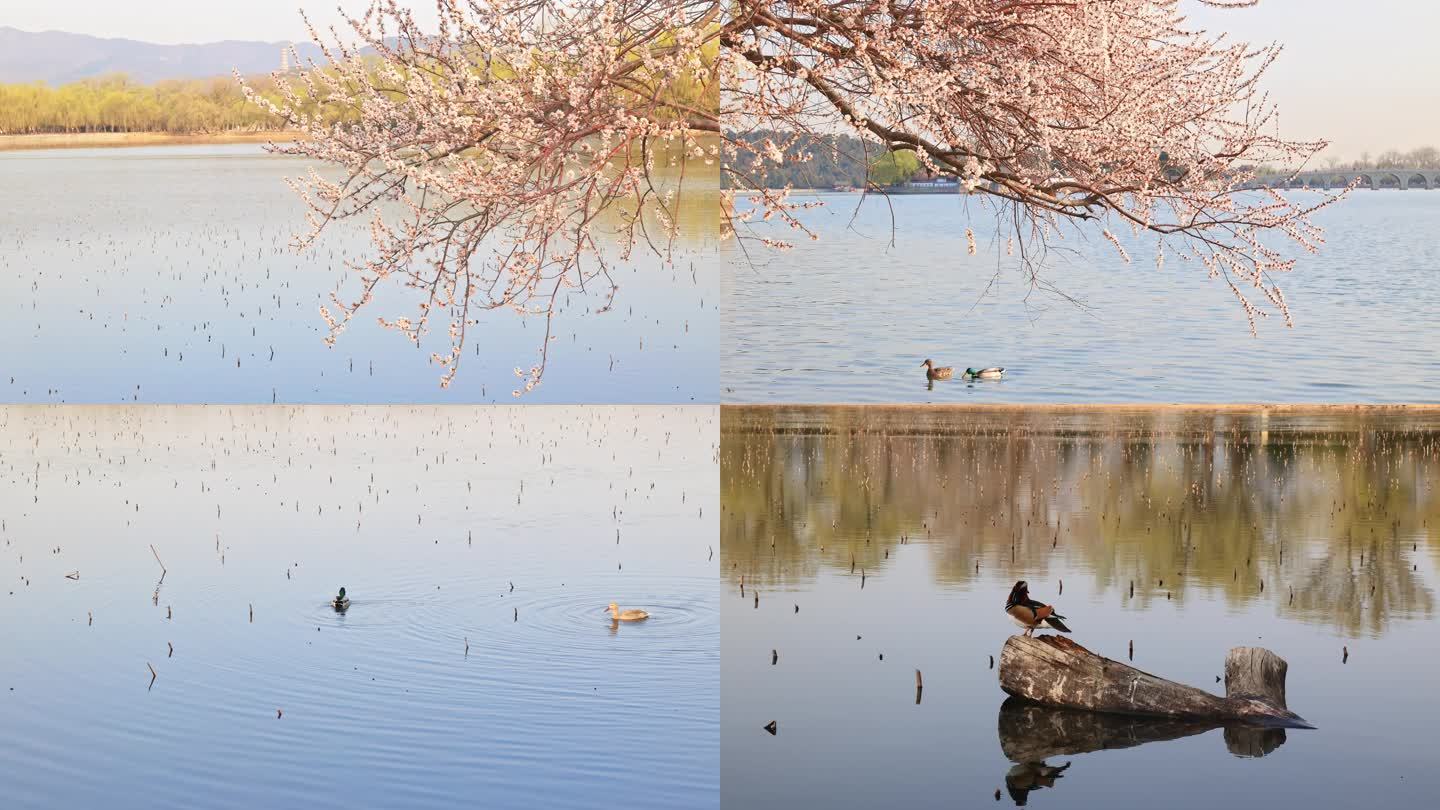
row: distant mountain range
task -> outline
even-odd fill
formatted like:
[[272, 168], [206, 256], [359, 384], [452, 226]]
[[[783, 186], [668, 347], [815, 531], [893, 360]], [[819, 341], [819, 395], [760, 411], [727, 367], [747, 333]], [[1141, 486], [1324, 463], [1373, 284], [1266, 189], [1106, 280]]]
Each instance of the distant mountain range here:
[[[201, 44], [167, 45], [124, 39], [112, 39], [54, 31], [30, 32], [0, 25], [0, 83], [39, 82], [61, 84], [108, 74], [123, 73], [138, 81], [146, 83], [170, 79], [190, 79], [227, 76], [237, 69], [243, 75], [267, 74], [282, 66], [282, 52], [290, 44], [282, 42], [230, 41]], [[296, 45], [302, 62], [307, 58], [321, 59], [319, 49], [309, 42]]]

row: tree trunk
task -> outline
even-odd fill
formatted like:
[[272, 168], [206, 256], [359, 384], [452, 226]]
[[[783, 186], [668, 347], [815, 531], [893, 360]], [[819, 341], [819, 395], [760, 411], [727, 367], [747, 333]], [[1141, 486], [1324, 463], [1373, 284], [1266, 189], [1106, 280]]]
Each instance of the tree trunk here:
[[1119, 714], [1302, 728], [1313, 727], [1285, 707], [1284, 695], [1285, 662], [1267, 650], [1256, 648], [1237, 648], [1231, 651], [1226, 662], [1227, 697], [1220, 697], [1204, 691], [1158, 677], [1094, 653], [1067, 638], [1055, 635], [1028, 637], [1010, 636], [1002, 651], [999, 669], [1000, 686], [1006, 693], [1047, 705]]

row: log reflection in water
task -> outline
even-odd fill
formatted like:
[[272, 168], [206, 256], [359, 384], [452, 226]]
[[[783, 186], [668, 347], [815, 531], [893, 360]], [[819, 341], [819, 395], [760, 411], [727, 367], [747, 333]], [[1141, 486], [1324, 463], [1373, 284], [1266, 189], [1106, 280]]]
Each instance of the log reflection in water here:
[[1243, 757], [1263, 757], [1285, 743], [1285, 729], [1229, 726], [1214, 722], [1131, 716], [1045, 706], [1017, 697], [1009, 697], [1000, 706], [997, 724], [1000, 748], [1004, 756], [1014, 764], [1005, 775], [1006, 788], [1016, 805], [1025, 806], [1030, 791], [1053, 786], [1071, 762], [1053, 766], [1047, 760], [1100, 751], [1129, 748], [1150, 743], [1170, 741], [1224, 728], [1224, 743], [1231, 754]]

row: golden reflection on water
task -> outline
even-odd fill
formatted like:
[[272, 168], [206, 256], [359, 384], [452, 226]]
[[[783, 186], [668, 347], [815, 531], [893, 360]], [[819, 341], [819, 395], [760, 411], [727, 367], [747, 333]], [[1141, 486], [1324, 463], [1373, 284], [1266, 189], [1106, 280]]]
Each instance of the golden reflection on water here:
[[[655, 193], [648, 196], [640, 207], [642, 219], [636, 232], [637, 245], [649, 243], [663, 250], [667, 242], [667, 220], [672, 220], [675, 232], [675, 248], [689, 248], [717, 245], [720, 225], [719, 158], [709, 153], [719, 144], [717, 136], [696, 137], [696, 145], [705, 151], [706, 157], [685, 156], [678, 141], [658, 144], [653, 151], [653, 165], [648, 174]], [[602, 230], [618, 233], [628, 230], [637, 209], [636, 200], [630, 196], [600, 211], [597, 220]]]
[[1381, 408], [1031, 408], [797, 407], [727, 407], [722, 410], [722, 569], [731, 581], [775, 585], [807, 583], [827, 568], [881, 570], [898, 543], [926, 543], [937, 585], [962, 585], [1003, 572], [1093, 577], [1097, 589], [1113, 589], [1135, 605], [1219, 594], [1232, 608], [1268, 600], [1280, 615], [1354, 634], [1380, 635], [1392, 618], [1431, 617], [1436, 605], [1427, 576], [1439, 554], [1440, 410]]

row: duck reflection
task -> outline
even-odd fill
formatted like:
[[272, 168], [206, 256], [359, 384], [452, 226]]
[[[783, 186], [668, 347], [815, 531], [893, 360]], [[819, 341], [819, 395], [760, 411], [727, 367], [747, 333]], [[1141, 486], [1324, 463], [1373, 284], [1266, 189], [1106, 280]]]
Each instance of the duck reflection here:
[[1272, 752], [1286, 741], [1285, 729], [1230, 726], [1213, 722], [1119, 715], [1045, 706], [1011, 696], [1000, 705], [998, 720], [998, 734], [1001, 751], [1013, 764], [1005, 776], [1006, 791], [1017, 806], [1026, 806], [1030, 791], [1053, 787], [1072, 763], [1050, 764], [1050, 760], [1098, 751], [1129, 748], [1149, 743], [1169, 741], [1223, 728], [1226, 747], [1234, 756], [1259, 757]]
[[1069, 761], [1060, 766], [1052, 766], [1042, 761], [1017, 763], [1011, 767], [1005, 776], [1006, 791], [1017, 806], [1025, 806], [1028, 802], [1028, 796], [1031, 791], [1055, 786], [1055, 781], [1062, 776], [1064, 771], [1072, 765]]

